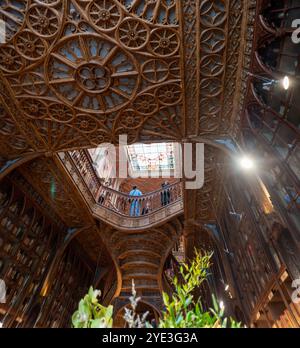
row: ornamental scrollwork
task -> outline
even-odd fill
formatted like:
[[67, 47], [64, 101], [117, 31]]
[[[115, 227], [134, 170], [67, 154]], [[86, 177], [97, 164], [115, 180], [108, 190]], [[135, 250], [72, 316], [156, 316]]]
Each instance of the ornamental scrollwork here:
[[60, 20], [59, 13], [54, 8], [40, 5], [36, 4], [31, 7], [30, 8], [27, 14], [27, 23], [29, 28], [36, 34], [46, 38], [50, 38], [57, 34], [60, 24]]
[[9, 0], [2, 0], [0, 4], [0, 19], [5, 22], [6, 40], [8, 42], [13, 38], [16, 33], [24, 26], [24, 23], [29, 1], [27, 0], [17, 0], [13, 1]]
[[57, 97], [70, 106], [78, 110], [99, 113], [114, 111], [128, 104], [130, 100], [136, 94], [139, 82], [139, 75], [136, 61], [130, 54], [106, 39], [94, 34], [76, 34], [65, 39], [51, 52], [46, 63], [46, 79], [51, 89]]
[[119, 6], [115, 1], [111, 0], [97, 0], [90, 2], [87, 9], [90, 20], [99, 28], [104, 31], [109, 31], [113, 30], [117, 27], [120, 22], [122, 18], [122, 13]]
[[[165, 107], [182, 105], [183, 99], [182, 75], [179, 58], [180, 38], [178, 22], [179, 1], [161, 1], [74, 0], [32, 0], [24, 1], [14, 0], [15, 8], [7, 1], [0, 2], [0, 16], [10, 18], [9, 40], [0, 46], [0, 69], [19, 110], [15, 116], [16, 121], [27, 120], [37, 137], [39, 148], [45, 146], [44, 150], [56, 151], [70, 149], [74, 146], [94, 147], [105, 141], [115, 141], [122, 130], [128, 130], [128, 136], [131, 141], [143, 140], [143, 127], [150, 117], [157, 120], [163, 117]], [[182, 113], [172, 115], [172, 121], [176, 127], [182, 122]], [[168, 137], [173, 140], [175, 132], [170, 132]]]
[[[206, 0], [158, 0], [154, 1], [130, 0], [46, 0], [10, 1], [4, 0], [0, 2], [0, 18], [7, 21], [7, 42], [0, 45], [0, 71], [17, 108], [13, 118], [19, 123], [30, 119], [30, 133], [36, 135], [34, 140], [31, 134], [30, 139], [41, 150], [50, 151], [70, 150], [79, 146], [92, 147], [99, 145], [101, 141], [115, 141], [122, 130], [131, 130], [128, 134], [131, 141], [168, 140], [180, 140], [184, 137], [205, 134], [224, 134], [230, 131], [238, 96], [235, 87], [242, 59], [239, 55], [243, 19], [247, 14], [247, 7], [244, 1]], [[56, 128], [59, 135], [54, 137]]]

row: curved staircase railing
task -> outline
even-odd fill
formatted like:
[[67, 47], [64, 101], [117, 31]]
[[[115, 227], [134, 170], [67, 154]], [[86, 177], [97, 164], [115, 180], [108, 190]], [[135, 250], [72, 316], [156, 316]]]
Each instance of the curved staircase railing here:
[[103, 186], [99, 189], [98, 196], [98, 204], [116, 212], [121, 215], [133, 218], [137, 218], [141, 216], [145, 216], [153, 213], [181, 200], [182, 200], [182, 186], [181, 182], [177, 182], [165, 188], [160, 189], [150, 193], [144, 194], [141, 196], [131, 196], [128, 194], [111, 189]]
[[125, 230], [131, 229], [140, 230], [146, 229], [167, 221], [174, 217], [183, 213], [183, 196], [182, 183], [179, 181], [164, 188], [139, 196], [133, 196], [101, 185], [100, 181], [88, 153], [83, 150], [69, 152], [59, 153], [59, 159], [73, 180], [75, 185], [81, 193], [93, 215], [95, 219], [101, 220], [118, 229]]
[[[151, 193], [136, 197], [104, 187], [101, 187], [99, 191], [98, 202], [93, 207], [93, 213], [94, 217], [122, 230], [142, 230], [159, 225], [166, 222], [172, 218], [183, 213], [182, 184], [181, 182], [177, 182], [166, 189], [161, 189]], [[166, 203], [163, 201], [165, 193], [168, 197]]]
[[96, 197], [97, 194], [101, 186], [98, 176], [94, 167], [92, 163], [92, 159], [88, 152], [87, 151], [82, 149], [83, 150], [74, 151], [70, 151], [69, 153], [76, 167], [82, 176], [86, 184], [94, 197]]

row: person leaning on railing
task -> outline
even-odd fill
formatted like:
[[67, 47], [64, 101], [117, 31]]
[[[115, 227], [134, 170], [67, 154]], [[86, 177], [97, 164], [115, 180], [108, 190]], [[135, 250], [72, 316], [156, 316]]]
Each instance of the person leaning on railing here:
[[[131, 198], [130, 201], [130, 216], [139, 216], [140, 214], [140, 202], [138, 198]], [[138, 186], [133, 186], [133, 188], [130, 193], [129, 195], [132, 196], [137, 197], [142, 196], [142, 192], [136, 187]]]

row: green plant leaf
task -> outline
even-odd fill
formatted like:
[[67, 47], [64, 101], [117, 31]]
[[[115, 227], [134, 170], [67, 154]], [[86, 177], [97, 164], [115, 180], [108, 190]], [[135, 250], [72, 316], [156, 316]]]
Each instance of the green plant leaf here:
[[107, 324], [104, 318], [99, 318], [101, 319], [97, 319], [91, 320], [91, 326], [89, 327], [94, 328], [103, 328], [107, 327]]
[[[213, 308], [206, 312], [204, 312], [201, 302], [201, 297], [194, 302], [194, 292], [203, 282], [209, 273], [210, 261], [213, 253], [201, 255], [196, 249], [194, 259], [181, 265], [179, 270], [181, 275], [178, 280], [176, 276], [173, 278], [174, 292], [171, 297], [166, 293], [162, 294], [165, 307], [159, 323], [159, 328], [200, 328], [204, 327], [209, 328], [215, 328], [228, 327], [237, 328], [241, 325], [230, 318], [229, 324], [227, 318], [223, 319], [224, 309], [220, 309], [216, 297], [212, 295]], [[113, 325], [113, 306], [105, 307], [98, 302], [99, 291], [90, 287], [89, 291], [79, 303], [78, 308], [72, 316], [72, 324], [74, 328], [111, 328]], [[147, 327], [152, 327], [147, 321], [144, 325]], [[133, 293], [132, 299], [138, 300]], [[135, 315], [132, 320], [137, 322]]]
[[168, 306], [169, 302], [169, 297], [167, 293], [163, 292], [163, 300], [165, 305]]

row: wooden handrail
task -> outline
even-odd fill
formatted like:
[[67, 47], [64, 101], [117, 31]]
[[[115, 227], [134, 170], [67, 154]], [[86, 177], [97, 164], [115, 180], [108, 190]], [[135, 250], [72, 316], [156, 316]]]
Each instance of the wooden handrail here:
[[155, 225], [167, 220], [183, 212], [183, 197], [182, 183], [179, 181], [158, 190], [138, 196], [130, 196], [130, 194], [124, 193], [102, 185], [91, 160], [85, 150], [76, 152], [60, 153], [59, 157], [66, 169], [72, 177], [78, 188], [86, 200], [95, 218], [103, 220], [114, 226], [126, 229], [130, 228], [137, 229], [144, 229], [151, 225]]
[[[142, 196], [131, 196], [130, 194], [115, 190], [110, 188], [103, 185], [100, 187], [106, 190], [115, 193], [117, 193], [122, 196], [127, 198], [131, 198], [133, 199], [138, 198], [136, 199], [144, 198], [148, 197], [165, 190], [164, 188], [161, 188], [157, 190], [149, 192], [149, 193], [142, 194]], [[167, 189], [173, 189], [174, 187], [178, 187], [176, 186], [182, 182], [178, 181], [176, 182], [168, 185]]]
[[98, 204], [115, 211], [124, 216], [137, 217], [144, 215], [148, 215], [182, 199], [182, 185], [180, 181], [177, 182], [155, 191], [138, 196], [132, 196], [129, 194], [121, 192], [102, 186], [101, 187], [98, 194], [97, 199]]
[[78, 151], [74, 151], [70, 152], [71, 157], [73, 160], [75, 165], [82, 176], [87, 186], [91, 192], [97, 203], [124, 216], [137, 217], [150, 214], [170, 204], [182, 199], [182, 190], [180, 181], [169, 185], [167, 187], [159, 189], [155, 191], [138, 196], [132, 196], [129, 194], [118, 191], [101, 185], [99, 178], [92, 163], [91, 158], [85, 150]]
[[69, 152], [70, 155], [80, 173], [84, 179], [85, 182], [93, 195], [95, 197], [101, 185], [99, 178], [94, 167], [92, 163], [92, 160], [87, 150], [80, 150], [78, 151], [73, 151]]

